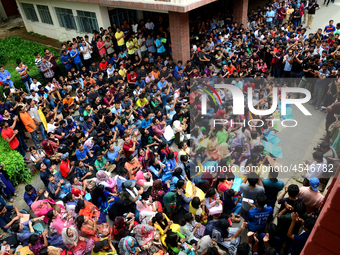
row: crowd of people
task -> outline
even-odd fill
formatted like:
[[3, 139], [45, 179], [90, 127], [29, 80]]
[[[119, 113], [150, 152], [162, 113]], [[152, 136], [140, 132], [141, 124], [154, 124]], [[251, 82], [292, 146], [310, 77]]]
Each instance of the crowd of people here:
[[[339, 103], [340, 65], [339, 41], [340, 23], [334, 26], [332, 19], [324, 28], [308, 34], [303, 26], [311, 27], [315, 13], [321, 7], [314, 1], [273, 2], [250, 12], [247, 25], [234, 23], [228, 10], [206, 16], [195, 15], [190, 21], [190, 60], [174, 62], [171, 56], [171, 36], [166, 15], [144, 21], [126, 21], [120, 26], [113, 25], [107, 29], [101, 28], [91, 36], [78, 37], [61, 45], [60, 56], [55, 55], [47, 49], [42, 53], [32, 51], [32, 57], [44, 80], [42, 83], [30, 76], [28, 68], [19, 58], [16, 69], [27, 89], [15, 89], [9, 72], [0, 65], [0, 79], [4, 92], [0, 99], [0, 125], [2, 137], [9, 143], [10, 148], [19, 152], [28, 164], [35, 164], [45, 189], [37, 189], [31, 184], [25, 186], [24, 199], [30, 210], [21, 210], [14, 204], [17, 195], [1, 163], [0, 190], [5, 199], [0, 195], [0, 228], [11, 235], [2, 238], [5, 254], [13, 254], [18, 251], [36, 255], [85, 254], [99, 255], [158, 254], [220, 255], [227, 254], [249, 255], [300, 254], [316, 222], [323, 197], [318, 188], [332, 176], [323, 169], [339, 165], [340, 141]], [[303, 187], [293, 184], [286, 187], [273, 168], [283, 152], [277, 145], [281, 141], [276, 134], [283, 127], [270, 121], [274, 116], [289, 119], [293, 115], [280, 116], [280, 108], [271, 116], [255, 116], [246, 106], [244, 115], [233, 115], [233, 94], [227, 89], [216, 89], [216, 94], [207, 99], [207, 113], [202, 115], [202, 94], [212, 92], [213, 84], [223, 83], [227, 79], [244, 92], [245, 100], [252, 96], [255, 108], [263, 110], [272, 108], [274, 88], [296, 86], [308, 89], [313, 95], [310, 103], [315, 105], [315, 109], [328, 112], [326, 119], [326, 136], [313, 155], [314, 162], [306, 162]], [[212, 117], [227, 120], [224, 125], [212, 125]], [[263, 127], [250, 125], [248, 120], [259, 119], [264, 123]], [[273, 223], [275, 205], [278, 201], [277, 225]], [[272, 167], [267, 178], [261, 177], [263, 170]], [[28, 147], [28, 132], [34, 145]], [[247, 241], [241, 238], [243, 230], [247, 232]], [[56, 63], [60, 57], [63, 69]], [[253, 88], [253, 94], [248, 94], [248, 88]], [[215, 171], [204, 171], [208, 166]], [[241, 227], [231, 227], [239, 223]]]

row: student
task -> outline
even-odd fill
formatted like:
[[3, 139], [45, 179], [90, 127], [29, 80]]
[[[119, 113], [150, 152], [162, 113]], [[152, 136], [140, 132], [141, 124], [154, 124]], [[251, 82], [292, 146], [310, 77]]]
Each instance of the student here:
[[[263, 185], [259, 177], [256, 173], [249, 173], [245, 179], [243, 181], [240, 187], [240, 189], [243, 193], [243, 199], [240, 214], [246, 221], [247, 217], [247, 216], [250, 209], [250, 205], [248, 203], [248, 199], [252, 200], [255, 204], [256, 206], [256, 202], [255, 202], [257, 195], [265, 192], [265, 190], [262, 185]], [[247, 201], [244, 201], [246, 197]], [[248, 181], [248, 184], [245, 183]]]
[[279, 192], [283, 189], [284, 185], [285, 184], [281, 181], [277, 179], [278, 175], [278, 171], [275, 171], [274, 169], [270, 169], [272, 170], [270, 171], [267, 179], [263, 179], [261, 180], [265, 189], [265, 193], [267, 197], [267, 205], [272, 207], [273, 208], [274, 208], [277, 198], [278, 192]]
[[255, 205], [251, 205], [251, 208], [248, 213], [247, 218], [248, 226], [249, 230], [253, 231], [254, 232], [258, 231], [260, 232], [264, 231], [265, 228], [268, 221], [270, 221], [273, 215], [273, 208], [269, 206], [264, 207], [267, 203], [267, 198], [265, 194], [261, 193], [256, 196], [256, 203], [257, 205], [255, 209]]
[[310, 186], [308, 187], [302, 187], [300, 188], [298, 196], [301, 197], [302, 201], [306, 206], [306, 212], [309, 214], [314, 212], [319, 209], [324, 197], [320, 192], [318, 189], [320, 184], [319, 179], [314, 177], [312, 177], [309, 181]]
[[28, 206], [30, 207], [32, 203], [38, 200], [43, 193], [44, 191], [45, 190], [41, 189], [37, 192], [35, 188], [30, 184], [29, 184], [25, 186], [25, 188], [24, 199]]

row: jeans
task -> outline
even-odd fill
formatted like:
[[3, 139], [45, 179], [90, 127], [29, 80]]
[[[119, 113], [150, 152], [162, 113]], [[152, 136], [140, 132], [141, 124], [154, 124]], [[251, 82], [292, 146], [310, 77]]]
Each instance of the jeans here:
[[122, 46], [118, 46], [119, 50], [123, 51], [124, 53], [125, 49], [125, 45], [120, 45]]
[[215, 110], [213, 108], [209, 108], [208, 107], [207, 112], [205, 115], [206, 117], [213, 118], [215, 115]]
[[[239, 215], [242, 205], [242, 201], [240, 199], [239, 201], [235, 206], [234, 208], [227, 212], [225, 213], [229, 213], [234, 212], [234, 215]], [[233, 201], [235, 202], [237, 199], [238, 198], [234, 198]]]
[[269, 29], [272, 28], [272, 23], [274, 22], [266, 22], [267, 24], [267, 26]]
[[39, 126], [41, 133], [41, 134], [43, 138], [43, 140], [44, 140], [48, 139], [46, 138], [45, 129], [42, 123], [39, 125]]
[[273, 76], [276, 78], [281, 78], [281, 69], [273, 68]]
[[83, 66], [83, 63], [81, 62], [77, 63], [74, 63], [75, 67], [76, 67], [77, 71], [80, 71], [82, 66]]
[[61, 170], [57, 171], [54, 175], [56, 177], [60, 179], [60, 180], [64, 180], [64, 179], [60, 171]]
[[31, 94], [30, 90], [30, 86], [29, 85], [33, 83], [32, 79], [30, 77], [29, 80], [25, 82], [24, 83], [25, 86], [28, 93]]
[[15, 150], [18, 152], [25, 158], [26, 156], [25, 152], [20, 145], [19, 143], [19, 145]]
[[142, 121], [140, 120], [136, 120], [134, 124], [136, 126], [135, 129], [140, 129], [142, 124]]
[[37, 148], [41, 148], [39, 139], [38, 138], [37, 133], [38, 132], [34, 131], [30, 133], [33, 141], [35, 145]]
[[19, 142], [19, 147], [21, 147], [23, 151], [28, 150], [28, 147], [24, 139], [24, 135], [23, 134], [19, 134], [19, 132], [17, 138]]
[[279, 27], [279, 25], [282, 25], [283, 21], [282, 19], [277, 19], [276, 21], [276, 25], [275, 23], [276, 27]]
[[45, 158], [42, 160], [43, 162], [47, 167], [48, 168], [49, 168], [51, 167], [51, 163], [50, 159], [46, 158]]

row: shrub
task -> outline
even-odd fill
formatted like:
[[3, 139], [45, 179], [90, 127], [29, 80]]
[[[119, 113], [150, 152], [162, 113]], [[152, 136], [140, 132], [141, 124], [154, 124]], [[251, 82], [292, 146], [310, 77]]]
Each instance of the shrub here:
[[9, 146], [8, 142], [0, 135], [0, 162], [6, 163], [5, 164], [3, 171], [4, 171], [8, 174], [9, 178], [13, 184], [14, 185], [16, 185], [20, 183], [27, 183], [31, 180], [31, 176], [30, 171], [26, 170], [26, 164], [23, 157], [16, 151], [11, 149]]
[[[11, 79], [13, 82], [16, 88], [20, 89], [21, 88], [25, 89], [25, 87], [21, 80], [20, 75], [15, 71], [16, 65], [16, 60], [21, 59], [24, 64], [29, 68], [28, 74], [32, 77], [36, 77], [41, 84], [45, 84], [43, 78], [38, 68], [36, 67], [34, 62], [35, 58], [34, 53], [37, 52], [42, 56], [45, 55], [44, 51], [45, 47], [57, 57], [59, 57], [59, 53], [55, 49], [51, 47], [47, 47], [38, 43], [27, 40], [21, 38], [16, 36], [12, 36], [0, 40], [0, 65], [4, 65], [5, 69], [9, 71], [11, 75]], [[63, 65], [59, 59], [57, 63], [62, 70], [64, 70]]]

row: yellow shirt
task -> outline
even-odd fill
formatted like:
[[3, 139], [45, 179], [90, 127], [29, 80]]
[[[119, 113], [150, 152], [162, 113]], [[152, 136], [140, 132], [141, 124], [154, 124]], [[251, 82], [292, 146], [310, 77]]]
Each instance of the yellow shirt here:
[[144, 99], [142, 102], [141, 99], [138, 99], [136, 102], [136, 107], [143, 106], [149, 101], [145, 98]]
[[128, 54], [131, 55], [135, 53], [135, 50], [133, 46], [130, 50], [130, 47], [134, 45], [134, 42], [131, 40], [130, 42], [126, 42], [126, 47], [128, 51]]
[[118, 73], [119, 73], [119, 76], [120, 74], [122, 78], [125, 79], [126, 75], [127, 72], [125, 68], [121, 69], [120, 69]]
[[[117, 45], [120, 46], [124, 45], [125, 41], [124, 42], [124, 37], [121, 38], [121, 39], [117, 41]], [[116, 32], [115, 35], [115, 37], [116, 39], [124, 35], [124, 34], [121, 30], [120, 32]]]
[[139, 49], [138, 41], [136, 37], [132, 40], [134, 44], [134, 48], [132, 49], [137, 50]]

